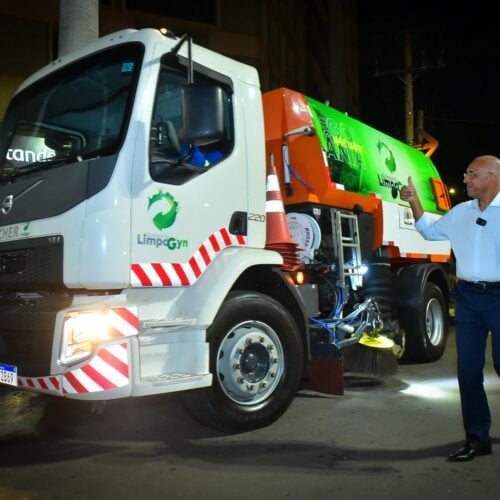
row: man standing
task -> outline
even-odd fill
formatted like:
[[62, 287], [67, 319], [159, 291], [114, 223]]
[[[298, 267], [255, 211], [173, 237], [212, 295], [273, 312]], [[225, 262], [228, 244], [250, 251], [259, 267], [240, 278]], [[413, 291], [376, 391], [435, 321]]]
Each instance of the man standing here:
[[409, 202], [415, 221], [415, 227], [423, 237], [429, 240], [449, 240], [456, 259], [456, 273], [459, 280], [451, 292], [455, 302], [455, 319], [458, 381], [460, 392], [462, 414], [466, 440], [460, 448], [449, 455], [448, 460], [454, 462], [472, 460], [475, 456], [490, 455], [492, 451], [490, 433], [491, 417], [483, 382], [483, 374], [487, 336], [491, 332], [493, 362], [496, 373], [500, 376], [500, 164], [499, 157], [484, 155], [473, 160], [463, 174], [468, 196], [474, 199], [456, 205], [442, 217], [434, 221], [429, 214], [425, 214], [411, 177], [407, 180], [409, 185], [402, 187], [400, 194], [402, 200]]

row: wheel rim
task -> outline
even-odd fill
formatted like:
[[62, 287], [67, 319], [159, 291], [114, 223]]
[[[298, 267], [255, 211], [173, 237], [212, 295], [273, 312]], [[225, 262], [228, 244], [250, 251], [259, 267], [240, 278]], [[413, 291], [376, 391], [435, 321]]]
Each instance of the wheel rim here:
[[426, 316], [426, 332], [430, 343], [435, 346], [439, 345], [441, 341], [443, 334], [444, 324], [444, 320], [443, 313], [440, 302], [436, 299], [432, 299], [427, 303]]
[[275, 389], [284, 370], [284, 360], [283, 349], [280, 339], [274, 330], [264, 323], [253, 321], [248, 321], [235, 326], [223, 339], [218, 350], [216, 371], [220, 386], [226, 395], [233, 401], [239, 404], [254, 405], [266, 399]]

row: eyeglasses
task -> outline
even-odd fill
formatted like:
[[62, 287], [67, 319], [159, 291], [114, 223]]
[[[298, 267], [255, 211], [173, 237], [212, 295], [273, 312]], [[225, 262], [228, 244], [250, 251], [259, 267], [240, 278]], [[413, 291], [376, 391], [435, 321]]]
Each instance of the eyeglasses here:
[[494, 173], [494, 171], [479, 171], [469, 170], [463, 173], [463, 175], [464, 179], [468, 177], [473, 178], [473, 179], [483, 174], [487, 174]]

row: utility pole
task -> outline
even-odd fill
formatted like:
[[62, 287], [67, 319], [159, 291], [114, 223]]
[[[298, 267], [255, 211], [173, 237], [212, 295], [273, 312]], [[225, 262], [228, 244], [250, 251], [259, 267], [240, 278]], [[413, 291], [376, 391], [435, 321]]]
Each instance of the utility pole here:
[[404, 80], [405, 86], [405, 135], [406, 143], [413, 146], [415, 144], [414, 131], [414, 121], [413, 98], [413, 84], [414, 76], [412, 60], [412, 42], [410, 33], [406, 33], [405, 38], [405, 65], [404, 72], [405, 76]]
[[429, 67], [413, 68], [412, 48], [412, 38], [410, 33], [405, 33], [404, 59], [404, 68], [400, 69], [385, 71], [377, 71], [375, 76], [380, 76], [395, 75], [402, 81], [405, 87], [405, 94], [404, 98], [405, 110], [405, 139], [406, 143], [420, 150], [425, 151], [426, 156], [430, 157], [439, 145], [438, 141], [423, 129], [423, 111], [419, 111], [417, 128], [418, 134], [418, 141], [415, 140], [415, 132], [414, 97], [413, 93], [414, 87], [413, 82], [420, 71], [432, 70], [443, 68], [440, 63], [433, 67]]
[[99, 36], [99, 0], [59, 0], [60, 9], [59, 12], [59, 35], [58, 56], [60, 57], [68, 53], [78, 49], [90, 42], [95, 41]]

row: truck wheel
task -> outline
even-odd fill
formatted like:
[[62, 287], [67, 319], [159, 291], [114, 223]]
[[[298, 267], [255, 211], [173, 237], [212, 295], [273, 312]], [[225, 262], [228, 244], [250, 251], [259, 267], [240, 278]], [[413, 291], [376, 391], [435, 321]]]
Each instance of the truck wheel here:
[[181, 393], [181, 399], [186, 410], [199, 422], [209, 427], [226, 432], [244, 432], [269, 425], [281, 416], [290, 405], [301, 383], [303, 362], [303, 345], [297, 326], [291, 316], [279, 302], [261, 293], [247, 292], [231, 292], [223, 304], [214, 322], [206, 333], [210, 346], [210, 368], [213, 374], [212, 387]]
[[405, 332], [406, 347], [403, 359], [407, 361], [418, 362], [432, 362], [441, 358], [445, 350], [446, 346], [449, 326], [448, 321], [448, 313], [445, 300], [441, 290], [435, 283], [425, 283], [421, 305], [417, 308], [407, 309], [404, 313], [406, 327]]

